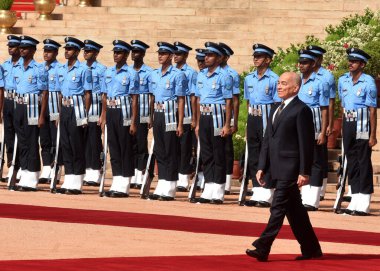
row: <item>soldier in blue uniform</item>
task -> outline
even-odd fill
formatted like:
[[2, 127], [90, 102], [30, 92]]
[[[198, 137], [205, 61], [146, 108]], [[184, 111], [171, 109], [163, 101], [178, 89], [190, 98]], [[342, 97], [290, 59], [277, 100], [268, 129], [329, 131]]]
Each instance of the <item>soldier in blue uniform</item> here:
[[[48, 105], [45, 116], [45, 124], [40, 129], [40, 136], [41, 154], [43, 166], [39, 179], [39, 183], [48, 183], [50, 179], [53, 161], [57, 146], [56, 147], [57, 125], [59, 118], [60, 97], [59, 93], [56, 89], [56, 75], [59, 64], [57, 60], [58, 51], [61, 46], [58, 42], [50, 39], [43, 40], [44, 46], [43, 56], [45, 61], [44, 66], [48, 73], [48, 88], [49, 92]], [[62, 165], [62, 154], [59, 154], [60, 160], [60, 165]]]
[[82, 41], [72, 37], [65, 37], [65, 57], [67, 60], [66, 64], [59, 65], [56, 76], [56, 88], [61, 92], [62, 100], [62, 105], [60, 115], [60, 137], [65, 173], [64, 184], [56, 191], [59, 193], [76, 195], [81, 193], [82, 185], [85, 172], [85, 136], [84, 138], [85, 126], [88, 124], [87, 115], [91, 102], [92, 78], [91, 70], [81, 64], [78, 59], [79, 54], [84, 45]]
[[[314, 45], [311, 45], [306, 48], [311, 51], [317, 55], [316, 63], [314, 68], [314, 72], [316, 73], [317, 78], [322, 81], [326, 81], [328, 85], [330, 95], [329, 98], [328, 120], [328, 124], [326, 132], [326, 137], [333, 133], [334, 112], [336, 89], [335, 81], [334, 77], [332, 73], [326, 69], [322, 67], [323, 56], [326, 50], [318, 46]], [[320, 197], [323, 201], [326, 190], [327, 185], [328, 169], [328, 156], [327, 143], [323, 145], [324, 150], [324, 154], [323, 177], [323, 184]]]
[[248, 167], [253, 184], [253, 194], [250, 200], [245, 203], [246, 206], [269, 207], [272, 202], [275, 184], [272, 181], [269, 172], [265, 176], [265, 186], [260, 186], [255, 177], [259, 161], [259, 156], [263, 140], [265, 130], [268, 122], [270, 110], [273, 104], [281, 101], [277, 95], [277, 84], [279, 77], [269, 67], [275, 53], [274, 50], [263, 44], [253, 44], [253, 62], [256, 70], [250, 73], [245, 77], [244, 84], [244, 97], [247, 101], [248, 113], [247, 127], [248, 161]]
[[[138, 104], [138, 109], [136, 121], [137, 125], [137, 131], [134, 140], [135, 164], [135, 174], [131, 182], [131, 188], [135, 188], [140, 189], [142, 184], [143, 174], [146, 167], [148, 155], [148, 132], [151, 125], [150, 122], [152, 111], [149, 96], [150, 98], [149, 89], [149, 75], [153, 69], [148, 66], [144, 63], [144, 59], [146, 51], [150, 46], [139, 40], [131, 40], [132, 51], [131, 56], [133, 62], [133, 69], [138, 73], [139, 79]], [[152, 177], [153, 167], [149, 175]]]
[[195, 94], [198, 98], [196, 135], [200, 141], [201, 155], [204, 170], [205, 182], [204, 190], [198, 202], [219, 204], [223, 203], [226, 180], [226, 167], [225, 138], [231, 134], [231, 124], [233, 80], [232, 76], [220, 66], [223, 60], [224, 50], [218, 43], [206, 42], [206, 54], [205, 63], [207, 68], [198, 73], [196, 90]]
[[233, 80], [233, 101], [232, 99], [233, 105], [232, 111], [231, 126], [231, 134], [226, 137], [226, 179], [225, 194], [230, 194], [232, 177], [234, 158], [234, 153], [232, 137], [234, 133], [236, 133], [238, 129], [238, 121], [240, 101], [239, 102], [240, 90], [240, 77], [238, 73], [233, 69], [227, 63], [229, 59], [234, 53], [234, 52], [227, 44], [223, 43], [218, 43], [224, 50], [224, 56], [221, 64], [221, 68], [225, 70], [232, 76]]
[[[104, 82], [102, 90], [105, 94], [103, 97], [103, 105], [106, 110], [106, 121], [108, 138], [108, 142], [113, 178], [111, 189], [104, 194], [108, 197], [129, 197], [129, 192], [131, 179], [134, 174], [135, 163], [133, 148], [133, 135], [135, 135], [137, 127], [136, 123], [139, 82], [138, 74], [132, 68], [127, 65], [127, 60], [129, 53], [132, 48], [129, 44], [121, 40], [114, 40], [113, 57], [116, 65], [107, 69], [104, 76]], [[101, 117], [102, 121], [104, 121], [104, 117]]]
[[196, 98], [194, 95], [196, 84], [197, 76], [197, 72], [191, 67], [186, 63], [189, 53], [193, 49], [186, 44], [177, 41], [173, 44], [176, 48], [174, 57], [174, 61], [176, 64], [176, 68], [180, 70], [185, 74], [187, 81], [188, 85], [186, 94], [185, 99], [184, 116], [183, 125], [183, 134], [180, 140], [179, 175], [178, 173], [177, 191], [186, 192], [188, 187], [190, 176], [192, 172], [192, 145], [193, 131], [196, 125], [196, 120], [192, 113], [194, 111], [192, 106], [195, 102]]
[[[8, 42], [8, 52], [11, 57], [2, 64], [5, 85], [4, 88], [4, 102], [0, 101], [1, 104], [3, 104], [3, 118], [4, 140], [6, 148], [7, 158], [7, 166], [10, 167], [13, 156], [14, 142], [15, 137], [14, 118], [14, 107], [15, 87], [14, 83], [13, 72], [14, 68], [21, 65], [23, 61], [20, 55], [20, 52], [18, 47], [20, 44], [20, 37], [13, 35], [7, 36]], [[0, 175], [1, 180], [7, 181], [12, 176], [8, 176], [3, 179]], [[18, 160], [16, 160], [17, 168], [19, 167]]]
[[362, 216], [369, 215], [370, 209], [371, 194], [374, 192], [373, 183], [373, 172], [371, 160], [372, 147], [377, 144], [376, 131], [377, 125], [377, 89], [373, 78], [362, 71], [371, 57], [365, 52], [357, 48], [348, 48], [347, 52], [349, 63], [349, 72], [340, 77], [338, 83], [338, 91], [344, 111], [343, 132], [343, 139], [344, 149], [347, 160], [347, 174], [349, 182], [351, 186], [352, 198], [350, 203], [345, 212], [349, 214]]
[[[202, 48], [197, 48], [196, 50], [195, 48], [196, 54], [196, 58], [199, 71], [200, 72], [204, 69], [206, 68], [205, 63], [206, 49]], [[198, 189], [203, 188], [204, 186], [204, 179], [203, 166], [201, 157], [199, 157], [198, 175], [197, 188]], [[197, 120], [197, 107], [198, 107], [197, 103], [197, 99], [195, 96], [195, 89], [192, 94], [192, 96], [193, 94], [195, 99], [192, 100], [192, 104], [193, 112], [192, 110], [193, 118], [193, 119]], [[195, 153], [197, 153], [198, 141], [197, 137], [194, 132], [193, 135], [193, 147], [195, 151]]]
[[299, 68], [302, 75], [302, 82], [300, 90], [298, 94], [299, 99], [309, 106], [308, 107], [312, 110], [313, 116], [315, 135], [314, 154], [312, 170], [310, 178], [310, 184], [302, 186], [302, 201], [305, 207], [309, 211], [314, 211], [318, 210], [320, 201], [320, 195], [323, 182], [324, 163], [326, 158], [324, 154], [324, 146], [326, 143], [326, 133], [328, 121], [328, 110], [330, 94], [328, 83], [319, 79], [314, 72], [314, 68], [317, 57], [317, 54], [309, 50], [299, 50]]
[[205, 49], [201, 48], [197, 48], [196, 50], [195, 48], [196, 53], [196, 57], [195, 57], [197, 61], [198, 69], [200, 70], [204, 70], [202, 69], [206, 68], [205, 63]]
[[103, 109], [102, 106], [102, 97], [101, 88], [103, 84], [104, 75], [106, 67], [97, 61], [98, 54], [103, 46], [91, 40], [84, 40], [84, 58], [87, 62], [82, 64], [87, 68], [91, 70], [93, 87], [92, 86], [91, 103], [88, 114], [88, 125], [85, 130], [86, 146], [86, 173], [84, 179], [84, 185], [94, 186], [98, 186], [100, 181], [100, 176], [102, 143], [101, 137], [102, 131], [100, 124], [101, 122], [100, 117]]
[[178, 159], [179, 149], [179, 138], [183, 133], [184, 105], [188, 86], [186, 77], [184, 73], [178, 69], [172, 66], [172, 62], [173, 56], [176, 50], [175, 46], [166, 42], [158, 42], [158, 61], [161, 67], [152, 71], [150, 78], [150, 91], [154, 97], [153, 133], [155, 142], [154, 151], [158, 166], [158, 183], [153, 194], [149, 199], [157, 199], [167, 201], [174, 200], [176, 189], [176, 183], [178, 179], [178, 173], [179, 163]]
[[15, 67], [13, 71], [14, 83], [16, 95], [16, 105], [14, 115], [14, 124], [16, 133], [18, 140], [18, 147], [20, 158], [21, 177], [16, 190], [25, 191], [35, 191], [38, 183], [38, 175], [41, 168], [38, 139], [39, 135], [39, 128], [45, 124], [45, 112], [47, 107], [48, 95], [48, 74], [43, 64], [38, 64], [33, 58], [36, 51], [36, 47], [39, 42], [33, 38], [28, 36], [20, 36], [20, 54], [23, 59], [23, 63]]

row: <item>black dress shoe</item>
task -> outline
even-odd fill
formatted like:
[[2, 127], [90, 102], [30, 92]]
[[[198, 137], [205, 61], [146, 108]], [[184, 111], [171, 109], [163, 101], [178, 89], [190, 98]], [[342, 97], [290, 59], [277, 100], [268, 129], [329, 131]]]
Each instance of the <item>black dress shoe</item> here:
[[210, 200], [203, 198], [193, 198], [195, 199], [191, 199], [190, 202], [193, 203], [199, 203], [204, 204], [211, 203], [211, 200]]
[[252, 196], [253, 195], [253, 191], [247, 191], [246, 194], [246, 196]]
[[350, 215], [354, 212], [352, 210], [346, 209], [338, 209], [340, 210], [335, 210], [335, 213], [340, 214], [346, 214]]
[[244, 204], [244, 206], [246, 206], [251, 207], [256, 206], [257, 202], [258, 201], [250, 200], [248, 202], [247, 200]]
[[178, 192], [187, 192], [188, 191], [186, 187], [180, 186], [178, 186], [177, 189]]
[[118, 198], [123, 198], [128, 197], [130, 196], [126, 193], [119, 192], [117, 191], [111, 191], [113, 190], [105, 192], [105, 196], [107, 197]]
[[310, 205], [304, 204], [305, 209], [308, 211], [316, 211], [319, 209], [315, 207]]
[[130, 189], [135, 189], [137, 184], [133, 183], [134, 184], [130, 184]]
[[320, 196], [320, 201], [323, 201], [324, 200], [324, 196]]
[[67, 190], [68, 189], [62, 188], [58, 188], [56, 191], [56, 193], [63, 194], [65, 194]]
[[265, 201], [258, 201], [255, 206], [256, 207], [265, 208], [269, 208], [271, 206], [270, 203], [269, 203]]
[[99, 183], [92, 181], [86, 181], [82, 184], [88, 186], [96, 186], [94, 187], [99, 186], [100, 186], [100, 183]]
[[81, 190], [73, 189], [67, 189], [66, 194], [71, 195], [77, 195], [82, 194], [82, 191]]
[[251, 257], [255, 258], [259, 261], [262, 262], [266, 262], [268, 258], [268, 255], [266, 254], [261, 253], [256, 249], [253, 250], [247, 249], [246, 252], [247, 255]]
[[142, 185], [143, 184], [136, 184], [135, 188], [139, 190], [141, 189]]
[[4, 177], [6, 178], [0, 178], [0, 182], [1, 182], [5, 183], [8, 182], [8, 177]]
[[351, 196], [343, 196], [342, 201], [347, 202], [351, 202]]
[[231, 195], [231, 192], [227, 190], [225, 190], [225, 195]]
[[174, 197], [165, 196], [161, 196], [158, 200], [163, 201], [173, 201], [174, 199]]
[[307, 260], [320, 258], [324, 255], [323, 254], [321, 250], [319, 250], [315, 252], [310, 254], [304, 254], [300, 256], [298, 256], [294, 259], [297, 260]]
[[370, 216], [370, 214], [365, 212], [359, 211], [352, 211], [351, 214], [353, 216]]
[[156, 194], [152, 194], [148, 196], [148, 199], [153, 200], [157, 200], [161, 197], [160, 196]]
[[50, 179], [48, 178], [40, 178], [39, 181], [40, 184], [46, 184], [50, 182]]
[[215, 199], [211, 200], [212, 201], [209, 203], [214, 204], [218, 205], [223, 204], [223, 200], [218, 199]]
[[34, 192], [38, 190], [35, 188], [20, 186], [15, 186], [14, 190], [16, 191], [29, 192]]

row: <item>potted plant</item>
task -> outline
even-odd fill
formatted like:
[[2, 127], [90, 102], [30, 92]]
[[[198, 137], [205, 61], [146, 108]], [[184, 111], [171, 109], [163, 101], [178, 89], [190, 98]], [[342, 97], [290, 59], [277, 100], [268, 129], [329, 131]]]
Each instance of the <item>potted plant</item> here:
[[16, 24], [17, 20], [17, 16], [15, 11], [10, 10], [14, 1], [12, 0], [1, 0], [0, 3], [0, 33], [3, 34], [9, 33], [11, 28]]
[[[373, 77], [374, 77], [377, 89], [377, 94], [378, 100], [380, 97], [380, 46], [380, 41], [378, 40], [374, 40], [367, 43], [367, 44], [363, 49], [372, 57], [370, 61], [367, 64], [365, 68], [365, 72]], [[380, 32], [380, 26], [379, 24], [378, 29]], [[379, 104], [378, 102], [378, 106], [379, 108]]]
[[51, 14], [54, 10], [56, 5], [56, 0], [34, 0], [34, 5], [35, 9], [40, 15], [38, 19], [41, 20], [50, 20], [51, 18]]
[[245, 151], [245, 143], [246, 145], [245, 139], [244, 137], [237, 133], [233, 135], [232, 140], [233, 138], [234, 157], [233, 178], [235, 179], [239, 179], [241, 174], [240, 165], [240, 160]]

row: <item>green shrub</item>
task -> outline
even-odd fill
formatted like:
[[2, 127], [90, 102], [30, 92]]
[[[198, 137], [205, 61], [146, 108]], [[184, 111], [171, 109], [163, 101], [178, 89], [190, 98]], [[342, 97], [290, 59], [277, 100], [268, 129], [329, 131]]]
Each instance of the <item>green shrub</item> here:
[[1, 0], [0, 3], [0, 10], [10, 10], [14, 1], [15, 0]]

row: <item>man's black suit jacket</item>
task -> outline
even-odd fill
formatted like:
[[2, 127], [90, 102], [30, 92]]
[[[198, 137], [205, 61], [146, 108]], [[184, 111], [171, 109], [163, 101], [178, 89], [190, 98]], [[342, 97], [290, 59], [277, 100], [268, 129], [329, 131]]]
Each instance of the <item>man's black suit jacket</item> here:
[[315, 137], [312, 112], [309, 107], [296, 96], [282, 111], [272, 124], [273, 115], [278, 107], [272, 107], [265, 134], [259, 162], [258, 169], [266, 172], [270, 171], [272, 179], [277, 182], [276, 188], [288, 187], [297, 182], [299, 175], [310, 175], [313, 161], [313, 153]]

